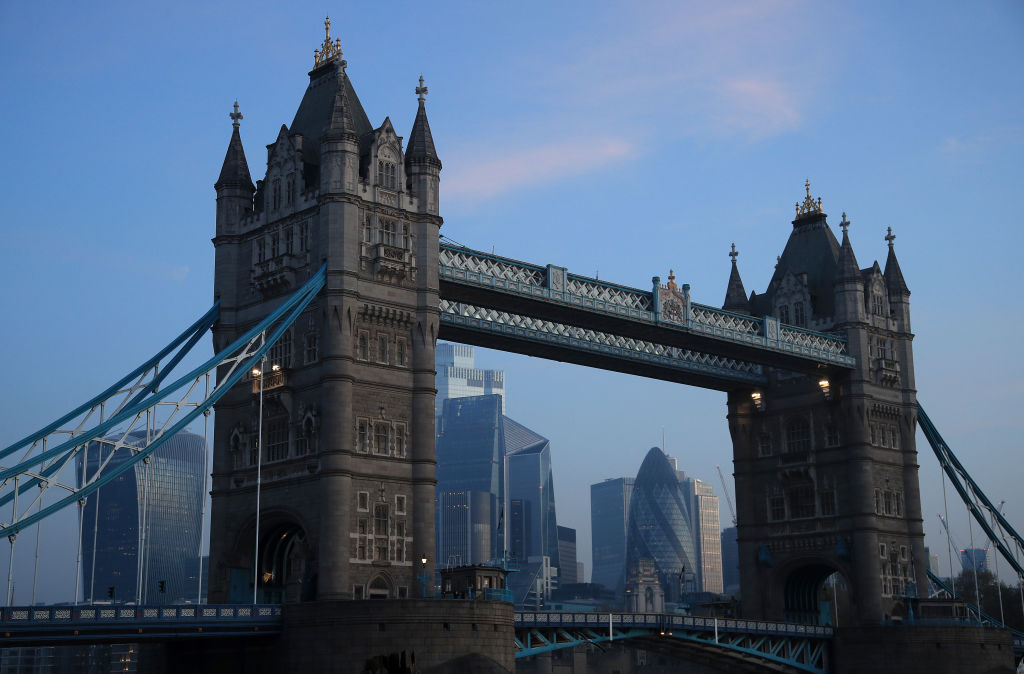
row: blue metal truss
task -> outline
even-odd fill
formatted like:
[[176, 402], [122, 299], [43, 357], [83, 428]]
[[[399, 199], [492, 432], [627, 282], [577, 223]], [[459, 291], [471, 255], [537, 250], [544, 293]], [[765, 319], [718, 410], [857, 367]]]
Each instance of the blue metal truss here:
[[627, 639], [648, 641], [667, 638], [666, 647], [679, 642], [727, 657], [781, 664], [794, 670], [823, 674], [828, 670], [827, 645], [834, 633], [830, 627], [761, 621], [708, 618], [666, 614], [599, 613], [526, 613], [516, 612], [516, 659], [584, 644], [595, 644]]
[[952, 452], [919, 402], [917, 408], [918, 418], [922, 431], [938, 459], [940, 465], [972, 515], [985, 532], [989, 539], [1018, 575], [1018, 580], [1024, 578], [1024, 564], [1021, 557], [1024, 552], [1024, 541], [996, 507], [991, 502]]
[[653, 291], [648, 292], [569, 273], [565, 269], [551, 265], [541, 266], [442, 243], [439, 252], [439, 276], [442, 300], [471, 306], [480, 311], [489, 310], [561, 323], [581, 331], [592, 330], [623, 338], [633, 338], [683, 350], [693, 350], [754, 364], [770, 365], [812, 372], [819, 366], [849, 368], [855, 366], [855, 359], [847, 353], [846, 337], [781, 324], [773, 317], [756, 318], [733, 313], [690, 301], [689, 287], [663, 286], [655, 278]]
[[[91, 494], [147, 458], [169, 438], [212, 409], [213, 404], [260, 363], [265, 354], [311, 302], [325, 283], [325, 267], [321, 267], [303, 286], [251, 330], [215, 356], [161, 389], [163, 383], [218, 318], [218, 304], [157, 354], [91, 400], [47, 426], [0, 451], [0, 461], [13, 458], [15, 464], [0, 468], [0, 507], [11, 506], [10, 519], [0, 521], [0, 532], [13, 540], [20, 531], [70, 505], [82, 503]], [[130, 449], [131, 458], [108, 468], [115, 451], [110, 451], [92, 474], [78, 475], [78, 461], [96, 446]], [[131, 432], [142, 429], [147, 430], [147, 441], [142, 444], [128, 438]], [[67, 493], [63, 498], [45, 499], [52, 487]]]

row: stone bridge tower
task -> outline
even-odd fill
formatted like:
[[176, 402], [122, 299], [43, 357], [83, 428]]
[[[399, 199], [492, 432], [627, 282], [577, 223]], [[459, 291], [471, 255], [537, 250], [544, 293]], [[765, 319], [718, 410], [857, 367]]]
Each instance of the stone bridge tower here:
[[[327, 285], [308, 310], [270, 351], [263, 367], [216, 405], [209, 601], [213, 602], [252, 601], [254, 576], [260, 602], [421, 597], [434, 562], [434, 353], [438, 322], [439, 162], [426, 116], [423, 79], [417, 88], [418, 110], [406, 147], [387, 118], [378, 127], [370, 123], [347, 74], [339, 40], [331, 40], [329, 19], [326, 38], [315, 54], [309, 84], [290, 126], [283, 126], [267, 148], [266, 175], [253, 186], [241, 141], [237, 102], [229, 148], [217, 184], [215, 298], [221, 302], [220, 319], [214, 329], [214, 347], [217, 352], [266, 316], [325, 263]], [[257, 455], [262, 455], [257, 570], [252, 569], [257, 535]]]
[[[877, 624], [886, 617], [906, 614], [906, 600], [927, 588], [915, 437], [916, 403], [908, 291], [896, 257], [890, 228], [885, 270], [876, 263], [862, 270], [856, 261], [844, 212], [841, 243], [832, 233], [819, 199], [812, 199], [808, 183], [805, 202], [798, 204], [792, 230], [766, 292], [746, 296], [734, 256], [725, 309], [756, 316], [769, 315], [795, 328], [845, 332], [857, 368], [840, 375], [810, 377], [772, 370], [764, 390], [729, 394], [729, 426], [734, 445], [742, 598], [745, 615], [808, 622]], [[824, 587], [826, 579], [838, 571], [837, 587]]]

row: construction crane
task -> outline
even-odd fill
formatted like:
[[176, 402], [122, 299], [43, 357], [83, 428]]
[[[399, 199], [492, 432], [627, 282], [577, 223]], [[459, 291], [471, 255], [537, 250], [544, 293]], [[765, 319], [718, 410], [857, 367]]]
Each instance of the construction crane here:
[[729, 508], [733, 526], [737, 526], [737, 517], [724, 476], [719, 465], [715, 465], [718, 472], [723, 489], [724, 495]]

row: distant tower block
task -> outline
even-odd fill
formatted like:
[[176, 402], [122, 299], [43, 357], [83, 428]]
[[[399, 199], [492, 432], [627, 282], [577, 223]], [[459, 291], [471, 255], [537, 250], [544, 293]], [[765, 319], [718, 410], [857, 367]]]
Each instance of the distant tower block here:
[[[421, 597], [434, 568], [434, 352], [438, 326], [438, 197], [440, 165], [427, 119], [423, 79], [415, 89], [417, 111], [406, 146], [387, 117], [377, 126], [370, 123], [349, 78], [339, 39], [332, 39], [328, 20], [324, 42], [315, 50], [309, 85], [290, 125], [283, 125], [268, 149], [265, 175], [253, 185], [242, 145], [238, 105], [231, 114], [232, 134], [217, 185], [215, 296], [221, 303], [220, 320], [214, 330], [214, 349], [220, 350], [270, 312], [326, 262], [327, 288], [270, 352], [263, 369], [217, 404], [213, 471], [210, 602], [252, 602], [255, 575], [258, 600], [285, 601]], [[257, 443], [262, 436], [261, 517], [255, 571]]]
[[906, 615], [905, 597], [927, 593], [916, 446], [916, 402], [908, 290], [896, 258], [890, 229], [885, 271], [876, 263], [861, 270], [852, 249], [845, 212], [840, 243], [829, 227], [819, 199], [812, 199], [808, 181], [805, 200], [797, 205], [792, 231], [766, 292], [745, 297], [734, 254], [725, 305], [731, 311], [778, 318], [779, 330], [845, 331], [858, 368], [829, 380], [771, 370], [765, 389], [729, 395], [729, 425], [734, 447], [739, 530], [739, 552], [744, 614], [766, 618], [818, 623], [821, 611], [819, 592], [825, 579], [837, 571], [843, 576], [854, 600], [846, 620], [876, 625], [886, 616]]

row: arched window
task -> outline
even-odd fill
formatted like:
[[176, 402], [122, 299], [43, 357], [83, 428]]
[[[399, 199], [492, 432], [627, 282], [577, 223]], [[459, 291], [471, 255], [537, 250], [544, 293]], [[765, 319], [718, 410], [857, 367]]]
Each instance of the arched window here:
[[373, 599], [387, 599], [389, 596], [389, 585], [383, 577], [378, 576], [371, 581], [368, 590], [368, 598]]
[[397, 174], [395, 162], [380, 160], [378, 163], [378, 168], [377, 181], [379, 186], [388, 189], [396, 189], [397, 185]]
[[794, 305], [794, 324], [798, 326], [805, 326], [806, 322], [805, 310], [803, 302], [796, 302]]
[[809, 451], [810, 447], [810, 430], [808, 422], [803, 418], [794, 418], [787, 424], [786, 431], [786, 450], [788, 453]]

